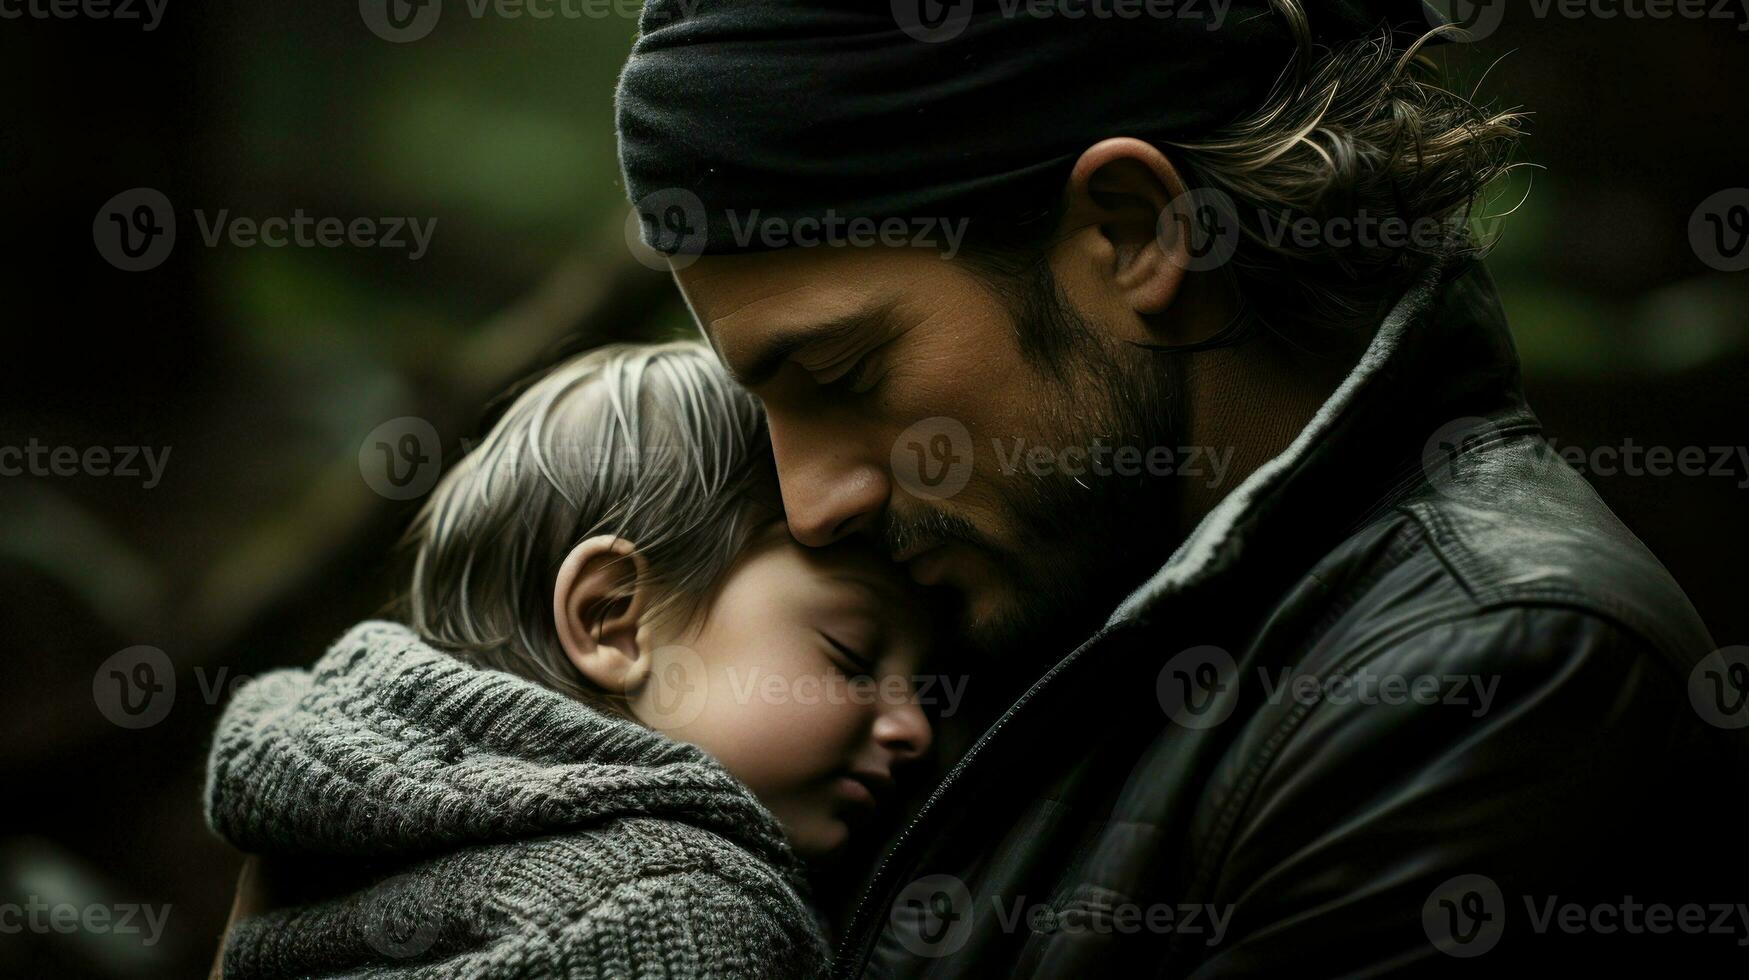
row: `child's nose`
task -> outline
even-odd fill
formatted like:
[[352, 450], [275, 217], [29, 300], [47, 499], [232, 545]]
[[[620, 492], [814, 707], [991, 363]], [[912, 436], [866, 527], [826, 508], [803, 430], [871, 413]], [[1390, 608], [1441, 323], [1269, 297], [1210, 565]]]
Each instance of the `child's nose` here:
[[926, 714], [919, 705], [909, 700], [903, 703], [888, 705], [884, 707], [874, 726], [874, 738], [893, 755], [895, 762], [909, 761], [925, 754], [933, 741], [932, 726]]

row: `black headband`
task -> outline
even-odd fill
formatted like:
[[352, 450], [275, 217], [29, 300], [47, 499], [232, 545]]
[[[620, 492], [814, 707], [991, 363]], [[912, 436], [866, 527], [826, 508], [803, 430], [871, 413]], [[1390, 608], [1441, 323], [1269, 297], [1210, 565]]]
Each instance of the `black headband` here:
[[[728, 0], [646, 0], [634, 49], [621, 77], [617, 95], [619, 154], [628, 197], [640, 207], [645, 243], [666, 253], [735, 252], [774, 247], [760, 228], [856, 218], [999, 215], [1056, 182], [1087, 147], [1110, 135], [1177, 141], [1208, 132], [1260, 105], [1294, 51], [1287, 21], [1267, 0]], [[1442, 22], [1419, 0], [1301, 0], [1315, 41], [1326, 46], [1391, 29], [1413, 37]]]

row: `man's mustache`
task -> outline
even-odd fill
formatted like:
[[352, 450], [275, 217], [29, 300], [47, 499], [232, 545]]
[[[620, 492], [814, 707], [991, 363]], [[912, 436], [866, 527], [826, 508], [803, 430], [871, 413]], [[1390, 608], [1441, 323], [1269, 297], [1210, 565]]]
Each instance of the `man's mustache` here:
[[934, 545], [954, 541], [989, 550], [991, 545], [972, 523], [962, 516], [935, 509], [926, 509], [914, 514], [901, 514], [889, 507], [877, 533], [881, 544], [891, 559], [923, 545]]

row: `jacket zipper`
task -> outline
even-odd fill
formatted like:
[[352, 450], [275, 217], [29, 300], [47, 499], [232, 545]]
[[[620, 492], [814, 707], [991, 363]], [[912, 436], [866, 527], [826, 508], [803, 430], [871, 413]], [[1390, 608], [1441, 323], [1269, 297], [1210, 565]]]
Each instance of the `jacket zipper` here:
[[1104, 638], [1120, 630], [1145, 627], [1147, 621], [1139, 617], [1103, 627], [1072, 653], [1060, 660], [1015, 701], [977, 740], [948, 772], [878, 863], [848, 923], [834, 958], [833, 978], [849, 980], [861, 971], [867, 957], [870, 937], [860, 935], [868, 928], [865, 920], [878, 895], [884, 900], [888, 877], [915, 832], [971, 764], [983, 755], [1002, 729], [1048, 685]]

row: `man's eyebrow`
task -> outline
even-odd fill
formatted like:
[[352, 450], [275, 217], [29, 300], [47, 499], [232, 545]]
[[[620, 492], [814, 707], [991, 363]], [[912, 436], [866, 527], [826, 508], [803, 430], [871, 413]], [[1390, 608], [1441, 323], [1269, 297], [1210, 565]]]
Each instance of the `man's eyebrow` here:
[[743, 368], [725, 361], [731, 374], [743, 387], [754, 388], [768, 382], [798, 350], [811, 345], [828, 345], [862, 331], [878, 327], [888, 319], [895, 303], [888, 301], [872, 307], [858, 310], [813, 325], [779, 328], [759, 342]]

